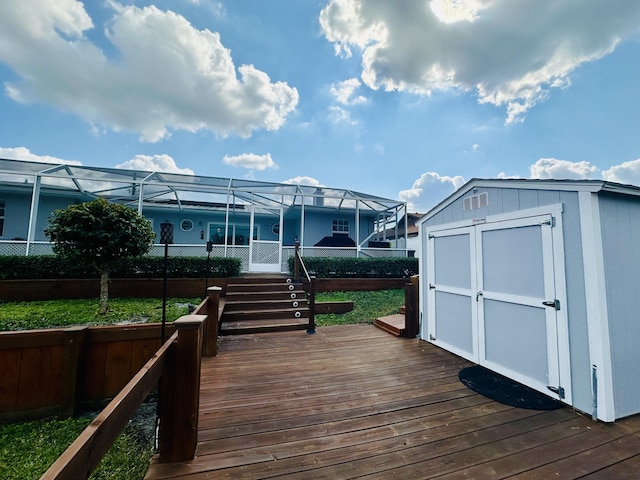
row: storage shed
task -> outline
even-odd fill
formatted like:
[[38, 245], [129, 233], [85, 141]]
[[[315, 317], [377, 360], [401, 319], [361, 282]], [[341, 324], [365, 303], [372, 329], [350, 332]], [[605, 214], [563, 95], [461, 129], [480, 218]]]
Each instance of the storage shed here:
[[520, 382], [604, 421], [611, 421], [640, 412], [640, 206], [640, 188], [603, 181], [473, 179], [426, 214], [419, 224], [421, 240], [420, 273], [421, 338], [467, 359]]

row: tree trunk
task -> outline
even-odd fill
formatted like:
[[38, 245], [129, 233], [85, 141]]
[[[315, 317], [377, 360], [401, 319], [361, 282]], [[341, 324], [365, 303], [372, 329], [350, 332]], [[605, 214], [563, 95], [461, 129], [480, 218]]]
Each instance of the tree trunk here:
[[103, 315], [108, 313], [109, 309], [108, 300], [108, 293], [109, 271], [102, 271], [100, 275], [100, 296], [99, 303], [100, 305], [99, 310], [99, 314]]

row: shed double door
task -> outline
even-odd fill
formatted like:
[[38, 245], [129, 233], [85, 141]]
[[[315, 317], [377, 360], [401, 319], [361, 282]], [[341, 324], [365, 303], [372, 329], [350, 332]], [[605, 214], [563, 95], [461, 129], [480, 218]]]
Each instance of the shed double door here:
[[552, 228], [553, 220], [549, 215], [533, 217], [430, 232], [428, 242], [430, 265], [427, 276], [428, 332], [430, 341], [463, 357], [556, 398], [564, 398], [565, 391], [560, 384], [560, 352], [558, 340], [557, 316], [559, 303], [556, 299]]

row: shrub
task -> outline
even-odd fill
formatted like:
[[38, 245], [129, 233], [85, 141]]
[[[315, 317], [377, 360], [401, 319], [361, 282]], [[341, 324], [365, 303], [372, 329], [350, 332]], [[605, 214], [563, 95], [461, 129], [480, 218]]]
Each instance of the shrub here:
[[[99, 274], [91, 267], [56, 256], [0, 256], [0, 280], [21, 279], [59, 279], [98, 278]], [[150, 257], [130, 258], [122, 259], [115, 262], [110, 274], [111, 278], [158, 278], [163, 277], [164, 257]], [[168, 257], [167, 277], [172, 278], [203, 278], [207, 276], [206, 267], [206, 259], [198, 257]], [[225, 278], [239, 276], [242, 260], [235, 258], [212, 257], [210, 260], [208, 276], [212, 278]]]
[[[320, 278], [407, 278], [418, 273], [418, 259], [409, 257], [361, 258], [329, 257], [303, 257], [303, 261], [310, 274]], [[294, 263], [294, 259], [290, 257], [288, 265], [290, 273], [293, 273]]]

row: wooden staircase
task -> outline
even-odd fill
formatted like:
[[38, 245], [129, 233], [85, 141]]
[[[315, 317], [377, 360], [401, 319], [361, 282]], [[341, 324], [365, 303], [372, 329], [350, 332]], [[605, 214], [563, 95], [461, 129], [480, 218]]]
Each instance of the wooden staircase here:
[[249, 276], [230, 279], [227, 285], [224, 310], [220, 320], [220, 335], [234, 335], [308, 329], [309, 323], [309, 310], [305, 293], [302, 284], [293, 282], [292, 279], [282, 276]]

